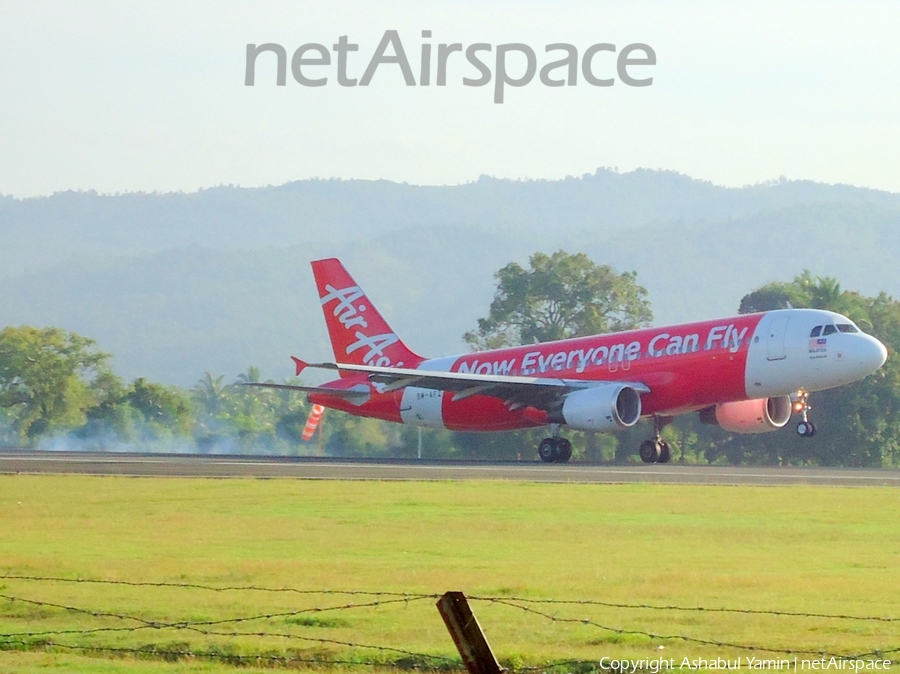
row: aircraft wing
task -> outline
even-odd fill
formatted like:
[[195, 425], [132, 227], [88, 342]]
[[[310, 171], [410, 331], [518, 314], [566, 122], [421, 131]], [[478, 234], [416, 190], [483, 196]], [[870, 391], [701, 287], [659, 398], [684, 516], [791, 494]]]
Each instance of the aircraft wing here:
[[[473, 395], [488, 395], [524, 405], [544, 406], [550, 401], [576, 390], [584, 389], [608, 383], [604, 381], [452, 372], [423, 370], [404, 368], [332, 363], [308, 364], [298, 360], [298, 373], [306, 366], [348, 372], [357, 372], [366, 374], [369, 381], [383, 385], [382, 392], [387, 392], [411, 386], [455, 392], [453, 400], [460, 400]], [[616, 382], [628, 385], [640, 393], [647, 393], [651, 390], [641, 382]]]

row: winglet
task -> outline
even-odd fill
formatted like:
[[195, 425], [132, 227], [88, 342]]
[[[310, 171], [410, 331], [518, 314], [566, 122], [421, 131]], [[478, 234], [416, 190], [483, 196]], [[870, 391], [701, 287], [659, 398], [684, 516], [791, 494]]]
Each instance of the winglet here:
[[302, 372], [309, 364], [306, 362], [296, 357], [292, 356], [291, 357], [295, 364], [296, 368], [295, 376], [299, 376]]

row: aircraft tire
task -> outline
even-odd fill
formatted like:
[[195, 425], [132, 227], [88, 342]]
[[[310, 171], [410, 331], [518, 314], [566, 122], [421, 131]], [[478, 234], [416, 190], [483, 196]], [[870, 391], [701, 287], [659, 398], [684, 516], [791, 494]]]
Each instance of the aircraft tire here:
[[816, 427], [814, 423], [801, 421], [797, 426], [797, 433], [802, 437], [813, 437], [816, 433]]
[[538, 450], [538, 454], [541, 460], [546, 463], [550, 463], [556, 461], [558, 454], [558, 450], [557, 443], [555, 438], [545, 438], [539, 443]]
[[664, 441], [659, 441], [659, 454], [658, 463], [668, 463], [671, 457], [670, 446]]
[[659, 460], [660, 454], [660, 449], [656, 443], [652, 440], [647, 440], [642, 442], [639, 449], [639, 453], [641, 460], [645, 463], [655, 463]]
[[559, 438], [557, 442], [557, 449], [558, 451], [556, 461], [560, 463], [564, 463], [568, 462], [572, 454], [572, 446], [570, 441], [565, 438]]

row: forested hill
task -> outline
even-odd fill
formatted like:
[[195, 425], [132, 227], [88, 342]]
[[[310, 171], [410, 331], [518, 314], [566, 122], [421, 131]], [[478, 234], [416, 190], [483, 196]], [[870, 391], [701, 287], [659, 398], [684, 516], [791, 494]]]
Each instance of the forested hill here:
[[873, 296], [883, 290], [900, 297], [900, 195], [851, 187], [792, 181], [730, 189], [667, 172], [639, 171], [623, 174], [602, 170], [593, 175], [557, 181], [510, 181], [485, 178], [462, 186], [424, 187], [380, 181], [307, 181], [256, 189], [221, 187], [190, 194], [124, 194], [65, 193], [27, 200], [0, 198], [0, 325], [53, 325], [91, 337], [115, 356], [114, 367], [122, 376], [191, 385], [206, 371], [231, 377], [256, 364], [267, 378], [290, 375], [290, 354], [317, 359], [331, 358], [308, 262], [322, 256], [340, 256], [413, 349], [432, 356], [464, 351], [461, 335], [486, 313], [494, 288], [493, 272], [512, 260], [524, 263], [531, 252], [584, 251], [596, 262], [638, 272], [638, 281], [649, 289], [657, 324], [734, 313], [743, 294], [770, 280], [789, 280], [806, 268]]
[[609, 237], [650, 224], [738, 218], [789, 207], [832, 204], [873, 205], [890, 210], [900, 210], [900, 195], [859, 188], [800, 181], [785, 181], [739, 188], [727, 188], [672, 172], [641, 170], [623, 174], [600, 169], [595, 174], [555, 181], [510, 181], [483, 177], [476, 182], [455, 186], [419, 186], [381, 181], [308, 180], [261, 188], [218, 187], [189, 193], [99, 195], [93, 192], [68, 192], [24, 200], [0, 197], [0, 277], [17, 275], [75, 257], [142, 254], [195, 244], [221, 250], [281, 247], [316, 241], [334, 245], [410, 227], [463, 225], [502, 229], [521, 237], [543, 236], [550, 232], [572, 238], [582, 235]]

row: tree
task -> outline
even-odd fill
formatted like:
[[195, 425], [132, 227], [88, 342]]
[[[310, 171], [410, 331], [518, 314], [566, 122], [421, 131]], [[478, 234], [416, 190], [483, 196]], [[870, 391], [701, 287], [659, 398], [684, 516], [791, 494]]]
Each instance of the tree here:
[[[648, 325], [653, 318], [646, 289], [637, 284], [635, 272], [618, 273], [608, 266], [595, 264], [583, 253], [571, 254], [561, 250], [550, 255], [536, 253], [530, 257], [528, 270], [515, 263], [509, 263], [495, 274], [498, 284], [488, 317], [478, 320], [478, 329], [465, 333], [464, 340], [477, 350], [489, 349], [632, 329]], [[542, 431], [516, 431], [502, 434], [457, 433], [455, 441], [462, 455], [514, 459], [534, 451]], [[595, 434], [572, 433], [574, 457], [593, 461], [612, 460], [619, 440], [613, 437], [598, 438]]]
[[781, 282], [773, 282], [749, 293], [742, 298], [738, 310], [740, 314], [747, 314], [788, 308], [788, 306], [807, 306], [810, 300], [807, 294], [793, 284]]
[[255, 366], [249, 366], [247, 372], [239, 374], [235, 383], [238, 384], [259, 383], [261, 380], [261, 369]]
[[549, 255], [536, 253], [530, 257], [528, 271], [516, 263], [509, 263], [495, 274], [498, 284], [487, 318], [478, 319], [478, 329], [466, 333], [463, 338], [474, 348], [480, 350], [630, 329], [649, 325], [652, 315], [646, 289], [636, 283], [636, 272], [616, 273], [611, 267], [594, 263], [583, 253], [569, 254], [561, 250]]
[[140, 413], [148, 424], [152, 435], [158, 437], [162, 435], [187, 435], [193, 422], [192, 411], [186, 396], [177, 389], [149, 382], [142, 378], [135, 380], [130, 391], [126, 397], [128, 404], [135, 410]]
[[879, 372], [853, 384], [820, 393], [817, 408], [830, 423], [819, 425], [829, 433], [829, 441], [821, 455], [820, 462], [829, 465], [888, 467], [900, 465], [900, 362], [897, 357], [897, 349], [900, 344], [900, 303], [884, 293], [874, 298], [861, 298], [865, 303], [865, 312], [870, 324], [870, 332], [884, 343], [888, 350], [888, 360]]
[[855, 292], [842, 290], [840, 283], [832, 277], [814, 277], [809, 270], [805, 270], [790, 283], [780, 282], [769, 283], [746, 295], [742, 299], [738, 311], [742, 314], [788, 308], [788, 306], [829, 310], [842, 314], [866, 328], [870, 328], [872, 324], [868, 315], [868, 300]]
[[[239, 374], [232, 384], [224, 384], [224, 376], [217, 376], [207, 373], [192, 389], [191, 396], [197, 408], [193, 431], [198, 446], [205, 451], [221, 446], [252, 453], [263, 451], [270, 453], [294, 453], [298, 452], [309, 409], [305, 396], [297, 392], [249, 386], [244, 384], [263, 382], [263, 377], [259, 367], [251, 366], [244, 372]], [[288, 385], [300, 385], [301, 381], [294, 377], [281, 382]]]
[[212, 417], [218, 414], [225, 398], [224, 374], [215, 378], [211, 373], [207, 371], [198, 383], [193, 387], [193, 396], [202, 406], [205, 412]]
[[[387, 424], [378, 420], [374, 419], [344, 415], [339, 426], [330, 435], [326, 442], [326, 446], [330, 455], [339, 456], [365, 456], [369, 457], [393, 455], [401, 446], [401, 427], [396, 424]], [[337, 416], [332, 414], [330, 418]]]
[[73, 428], [84, 424], [87, 410], [94, 404], [94, 399], [88, 378], [95, 377], [105, 370], [109, 355], [97, 350], [95, 341], [58, 328], [39, 328], [21, 326], [4, 328], [0, 333], [0, 407], [7, 408], [19, 439], [24, 442], [32, 442], [41, 435], [63, 428]]
[[139, 436], [138, 427], [142, 419], [139, 413], [130, 405], [128, 397], [131, 389], [125, 386], [120, 378], [111, 372], [105, 371], [99, 373], [90, 386], [94, 401], [93, 406], [86, 411], [87, 423], [74, 431], [74, 435], [80, 442], [83, 448], [98, 449], [106, 447], [108, 443], [126, 443], [135, 442]]

